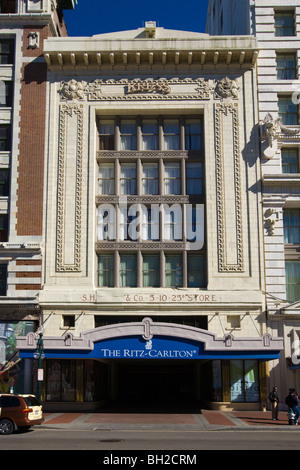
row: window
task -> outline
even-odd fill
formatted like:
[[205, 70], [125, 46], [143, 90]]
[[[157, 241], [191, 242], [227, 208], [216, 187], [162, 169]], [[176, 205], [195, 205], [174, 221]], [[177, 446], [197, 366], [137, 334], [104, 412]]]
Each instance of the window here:
[[128, 208], [121, 208], [120, 211], [120, 215], [119, 220], [120, 218], [120, 223], [119, 234], [120, 240], [128, 240], [130, 239], [129, 234], [129, 226], [132, 221], [133, 221], [133, 217], [128, 215]]
[[[203, 118], [199, 115], [151, 115], [131, 116], [127, 114], [123, 116], [98, 116], [97, 125], [99, 140], [98, 162], [97, 223], [97, 241], [96, 246], [98, 270], [97, 275], [99, 287], [171, 287], [197, 288], [206, 287], [206, 258], [202, 244], [204, 236], [203, 209], [203, 204], [205, 188], [203, 154]], [[191, 243], [201, 241], [196, 251], [189, 253], [184, 248], [183, 241]]]
[[240, 329], [241, 327], [241, 319], [240, 315], [227, 315], [227, 324], [226, 329], [230, 329], [231, 330], [236, 329]]
[[120, 191], [122, 195], [136, 195], [137, 191], [136, 167], [136, 166], [135, 162], [131, 164], [121, 164], [120, 186]]
[[11, 149], [11, 126], [9, 125], [0, 125], [0, 151], [10, 151]]
[[8, 215], [6, 214], [0, 214], [0, 242], [6, 242], [8, 239]]
[[200, 206], [190, 204], [186, 208], [186, 216], [185, 214], [186, 222], [186, 237], [187, 241], [192, 242], [198, 241], [204, 242], [203, 237], [204, 237], [203, 230], [203, 212]]
[[158, 164], [156, 163], [148, 163], [150, 164], [145, 163], [144, 165], [143, 163], [143, 179], [142, 183], [143, 193], [145, 195], [157, 195], [158, 193]]
[[157, 150], [158, 148], [158, 128], [157, 121], [155, 120], [143, 120], [142, 127], [142, 149], [145, 150]]
[[104, 195], [113, 195], [115, 191], [114, 178], [114, 164], [112, 163], [106, 163], [104, 164], [99, 164], [99, 194]]
[[183, 282], [182, 269], [182, 256], [180, 255], [166, 255], [165, 260], [165, 281], [166, 287], [182, 287]]
[[291, 261], [285, 261], [286, 281], [286, 291], [287, 301], [292, 302], [298, 301], [300, 298], [300, 261], [296, 260]]
[[136, 241], [141, 239], [140, 230], [140, 215], [139, 206], [133, 205], [128, 208], [123, 206], [120, 210], [120, 219], [119, 228], [120, 226], [119, 236], [120, 240], [127, 240]]
[[101, 287], [113, 287], [114, 285], [114, 255], [112, 254], [106, 254], [104, 255], [99, 255], [98, 258], [98, 286]]
[[0, 13], [3, 14], [12, 13], [16, 13], [16, 0], [0, 0]]
[[136, 287], [137, 283], [136, 266], [136, 255], [127, 255], [121, 254], [120, 257], [120, 287]]
[[46, 362], [46, 391], [47, 401], [52, 402], [72, 402], [76, 400], [76, 360], [71, 360], [49, 359]]
[[160, 264], [159, 255], [157, 254], [153, 254], [149, 255], [143, 255], [143, 286], [146, 287], [159, 287], [160, 283], [159, 272], [160, 272], [159, 268]]
[[181, 190], [180, 185], [180, 164], [178, 163], [166, 163], [165, 166], [165, 194], [167, 195], [174, 194], [180, 194]]
[[203, 150], [203, 122], [200, 116], [196, 118], [182, 117], [171, 118], [165, 117], [142, 117], [140, 118], [132, 117], [109, 119], [98, 118], [97, 122], [99, 139], [99, 151], [113, 150], [120, 151], [153, 151], [158, 150], [165, 151], [180, 150], [195, 151], [199, 152]]
[[283, 216], [284, 230], [284, 243], [300, 243], [300, 209], [285, 209], [284, 212]]
[[100, 121], [98, 125], [99, 137], [99, 149], [102, 150], [114, 150], [114, 138], [115, 130], [114, 121]]
[[1, 399], [1, 408], [13, 408], [18, 407], [20, 406], [20, 402], [19, 398], [12, 396], [2, 396]]
[[296, 59], [295, 54], [284, 54], [278, 53], [276, 54], [277, 66], [277, 79], [282, 80], [292, 80], [297, 78], [296, 75]]
[[202, 183], [202, 164], [200, 163], [187, 163], [186, 166], [186, 193], [189, 195], [198, 195], [202, 194], [203, 190]]
[[164, 240], [182, 240], [182, 213], [181, 206], [177, 205], [173, 205], [173, 206], [165, 208], [164, 213]]
[[6, 296], [7, 290], [7, 265], [5, 264], [0, 264], [0, 295], [2, 296]]
[[299, 173], [299, 154], [298, 149], [294, 148], [284, 148], [281, 150], [282, 162], [282, 172], [285, 173]]
[[231, 398], [231, 402], [259, 402], [260, 395], [259, 390], [259, 380], [258, 361], [254, 359], [250, 360], [251, 359], [245, 360], [238, 359], [236, 360], [230, 360], [230, 376]]
[[164, 135], [164, 150], [178, 150], [180, 147], [179, 121], [180, 120], [165, 120], [163, 129]]
[[10, 173], [9, 169], [2, 169], [4, 168], [0, 169], [0, 197], [3, 196], [8, 196], [9, 194], [9, 179]]
[[103, 400], [107, 400], [109, 395], [108, 391], [109, 377], [109, 368], [107, 364], [104, 364], [97, 361], [84, 359], [84, 400], [86, 402], [94, 402]]
[[103, 204], [98, 207], [97, 228], [97, 236], [98, 240], [116, 240], [116, 211], [114, 206], [109, 204]]
[[276, 12], [275, 13], [275, 36], [279, 37], [288, 36], [294, 36], [295, 34], [294, 13], [293, 11], [288, 11], [286, 12], [280, 11]]
[[10, 64], [14, 64], [14, 40], [6, 39], [0, 39], [0, 64], [3, 65]]
[[150, 240], [155, 241], [159, 240], [159, 207], [158, 205], [154, 207], [149, 208], [144, 206], [142, 208], [142, 240]]
[[198, 120], [187, 120], [185, 126], [185, 149], [188, 150], [200, 150], [202, 147], [202, 129], [201, 122]]
[[[114, 254], [110, 253], [98, 255], [98, 287], [115, 287], [115, 273], [119, 272], [119, 287], [135, 287], [139, 286], [156, 288], [161, 287], [168, 287], [206, 288], [206, 267], [205, 254], [201, 252], [192, 252], [185, 255], [181, 253], [171, 254], [163, 251], [154, 253], [142, 253], [141, 257], [134, 253], [127, 254], [118, 252]], [[183, 263], [183, 256], [187, 256], [187, 263]], [[164, 277], [161, 278], [161, 272], [164, 272]], [[115, 264], [118, 258], [119, 262]]]
[[28, 406], [29, 407], [34, 406], [38, 406], [42, 405], [40, 403], [35, 396], [23, 396], [23, 398], [25, 402]]
[[190, 253], [192, 254], [188, 254], [187, 262], [188, 266], [187, 267], [188, 287], [205, 287], [206, 284], [205, 279], [206, 278], [205, 273], [205, 260], [204, 255], [200, 254]]
[[0, 83], [0, 107], [11, 107], [12, 105], [12, 92], [13, 88], [12, 86], [12, 82], [9, 81], [7, 82], [1, 80]]
[[284, 96], [282, 97], [278, 97], [279, 116], [281, 120], [284, 125], [298, 125], [298, 106], [292, 102], [292, 101], [291, 97]]
[[121, 146], [121, 150], [136, 150], [137, 148], [136, 124], [134, 120], [130, 121], [131, 120], [121, 120], [120, 128]]
[[74, 328], [75, 326], [75, 315], [63, 315], [63, 327], [66, 328]]

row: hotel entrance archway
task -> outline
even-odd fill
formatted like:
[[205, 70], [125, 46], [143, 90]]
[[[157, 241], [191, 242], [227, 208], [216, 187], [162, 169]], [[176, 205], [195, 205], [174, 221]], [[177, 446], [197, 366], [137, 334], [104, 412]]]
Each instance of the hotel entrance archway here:
[[132, 410], [171, 411], [191, 411], [200, 408], [200, 373], [200, 365], [199, 361], [161, 360], [144, 361], [134, 360], [123, 360], [113, 365], [114, 372], [112, 389], [115, 391], [113, 398], [113, 403], [118, 406]]
[[[260, 409], [262, 399], [267, 401], [266, 374], [262, 366], [270, 360], [279, 358], [283, 340], [279, 338], [272, 338], [268, 335], [245, 339], [234, 338], [231, 334], [221, 338], [209, 331], [193, 327], [155, 322], [146, 317], [142, 322], [134, 322], [101, 327], [87, 331], [76, 337], [69, 333], [62, 337], [44, 337], [44, 346], [47, 365], [52, 361], [52, 368], [47, 368], [43, 401], [56, 403], [66, 398], [73, 409], [104, 406], [111, 401], [121, 404], [120, 399], [134, 402], [136, 408], [138, 403], [155, 403], [158, 407], [164, 403], [169, 404], [184, 405], [197, 402], [199, 406], [203, 403], [221, 408], [224, 402], [228, 405], [237, 404], [233, 409], [241, 409], [245, 399], [254, 404], [252, 409]], [[30, 332], [26, 337], [18, 338], [21, 358], [33, 358], [33, 353], [36, 347], [36, 336]], [[250, 391], [245, 388], [250, 377], [254, 377], [253, 386]], [[261, 383], [265, 384], [262, 395]], [[253, 367], [253, 360], [256, 365], [255, 373]], [[236, 393], [233, 399], [232, 390]]]

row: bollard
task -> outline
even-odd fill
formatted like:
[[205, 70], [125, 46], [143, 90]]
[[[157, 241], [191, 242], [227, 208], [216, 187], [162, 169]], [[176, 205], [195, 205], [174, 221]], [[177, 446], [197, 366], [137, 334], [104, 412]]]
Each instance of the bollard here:
[[289, 425], [295, 425], [295, 415], [292, 409], [289, 409], [288, 417], [289, 421]]

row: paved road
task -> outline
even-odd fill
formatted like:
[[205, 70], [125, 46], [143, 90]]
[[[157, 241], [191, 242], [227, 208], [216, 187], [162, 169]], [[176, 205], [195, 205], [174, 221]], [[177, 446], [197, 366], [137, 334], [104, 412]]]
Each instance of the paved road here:
[[[2, 451], [9, 450], [93, 450], [101, 451], [96, 454], [99, 463], [104, 463], [103, 459], [111, 457], [113, 450], [117, 456], [122, 456], [122, 450], [126, 456], [138, 457], [138, 451], [145, 451], [152, 456], [154, 451], [155, 455], [165, 455], [173, 451], [176, 455], [189, 456], [196, 456], [200, 465], [200, 450], [298, 450], [300, 446], [300, 437], [298, 429], [261, 429], [247, 428], [243, 429], [214, 430], [210, 431], [204, 430], [199, 431], [177, 430], [170, 431], [162, 430], [114, 430], [110, 431], [96, 430], [48, 429], [36, 427], [26, 433], [19, 433], [8, 436], [0, 436], [1, 458], [11, 457], [10, 453], [6, 456]], [[137, 461], [135, 466], [141, 465], [146, 463]], [[75, 454], [70, 454], [75, 463]], [[194, 464], [191, 459], [187, 464]]]

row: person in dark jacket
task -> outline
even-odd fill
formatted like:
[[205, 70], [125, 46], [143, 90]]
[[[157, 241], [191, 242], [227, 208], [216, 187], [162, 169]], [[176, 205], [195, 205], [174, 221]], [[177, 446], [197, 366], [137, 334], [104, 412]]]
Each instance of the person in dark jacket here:
[[293, 410], [294, 415], [295, 413], [295, 419], [294, 417], [295, 423], [295, 425], [298, 425], [298, 419], [300, 415], [300, 411], [298, 405], [299, 405], [299, 401], [295, 390], [296, 389], [293, 388], [289, 389], [289, 394], [286, 398], [285, 402], [288, 407]]
[[273, 420], [278, 420], [279, 402], [278, 388], [277, 387], [273, 387], [273, 389], [270, 393], [269, 395], [269, 399], [271, 403], [272, 417]]

